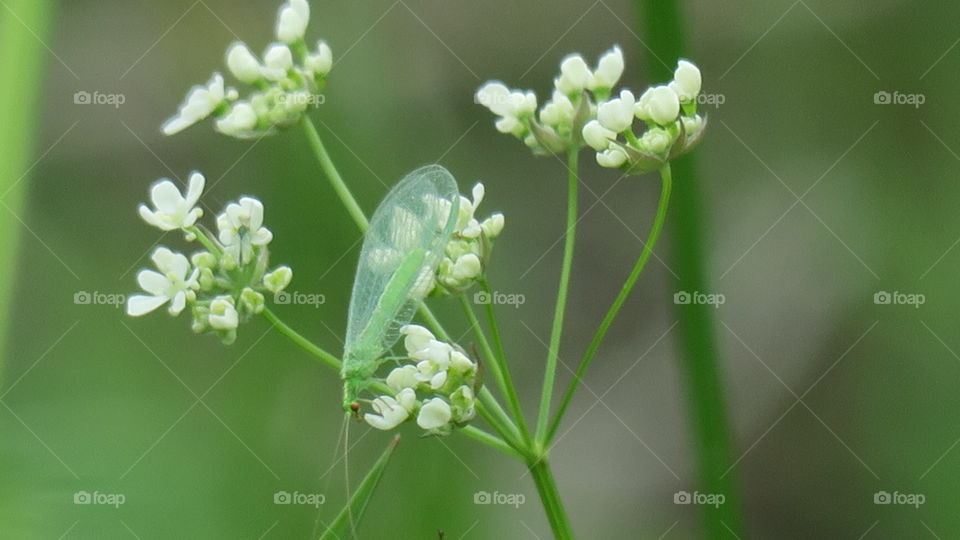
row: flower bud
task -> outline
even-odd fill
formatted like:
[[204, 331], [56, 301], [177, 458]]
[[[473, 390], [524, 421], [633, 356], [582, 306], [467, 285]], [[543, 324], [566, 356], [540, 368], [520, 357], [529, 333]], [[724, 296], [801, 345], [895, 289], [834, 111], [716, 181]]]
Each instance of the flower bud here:
[[635, 103], [633, 94], [628, 90], [623, 90], [619, 97], [600, 104], [598, 108], [597, 118], [602, 126], [616, 133], [624, 132], [631, 126], [634, 116], [634, 111]]
[[601, 166], [611, 168], [618, 168], [626, 162], [628, 157], [622, 149], [616, 147], [612, 147], [602, 152], [597, 153], [596, 157], [597, 163]]
[[293, 65], [293, 59], [291, 50], [286, 45], [280, 44], [272, 44], [267, 50], [264, 56], [264, 61], [266, 66], [263, 70], [263, 75], [270, 80], [277, 81], [284, 79]]
[[560, 77], [555, 80], [555, 88], [568, 96], [578, 93], [587, 88], [593, 86], [593, 74], [584, 59], [578, 53], [567, 57], [562, 61], [560, 67], [561, 73]]
[[251, 84], [261, 79], [261, 64], [246, 45], [241, 42], [236, 42], [229, 49], [227, 55], [227, 65], [230, 72], [239, 80], [247, 84]]
[[599, 61], [597, 70], [593, 73], [594, 83], [591, 89], [609, 89], [616, 85], [622, 75], [624, 68], [624, 60], [622, 52], [618, 46], [614, 46], [613, 48], [602, 56]]
[[258, 314], [262, 312], [265, 306], [265, 299], [262, 294], [246, 286], [241, 293], [239, 304], [241, 309], [248, 313]]
[[228, 114], [216, 121], [216, 129], [221, 133], [231, 136], [241, 136], [246, 135], [253, 131], [256, 127], [258, 122], [258, 117], [253, 107], [248, 102], [242, 101], [237, 101], [231, 108]]
[[505, 221], [503, 213], [495, 213], [482, 222], [481, 227], [484, 234], [488, 239], [493, 239], [499, 236], [503, 230]]
[[332, 51], [328, 44], [324, 41], [319, 41], [317, 47], [317, 52], [306, 57], [305, 63], [305, 67], [314, 73], [315, 76], [326, 76], [332, 68], [333, 60], [332, 55]]
[[229, 296], [218, 296], [210, 303], [209, 323], [211, 327], [217, 330], [232, 330], [237, 328], [239, 323], [239, 315], [235, 308], [233, 299]]
[[669, 85], [677, 94], [681, 102], [690, 102], [698, 95], [701, 89], [702, 80], [700, 70], [692, 63], [685, 60], [680, 60], [674, 74], [674, 81]]
[[301, 15], [303, 14], [292, 6], [287, 5], [281, 8], [279, 12], [276, 30], [277, 38], [286, 43], [291, 44], [295, 43], [303, 39], [309, 20]]
[[433, 398], [422, 405], [417, 420], [417, 424], [422, 428], [426, 430], [432, 430], [440, 428], [444, 426], [450, 421], [452, 414], [449, 404], [441, 398]]
[[263, 285], [271, 293], [276, 294], [282, 291], [288, 286], [292, 279], [292, 269], [287, 266], [282, 266], [263, 276]]
[[678, 95], [674, 90], [667, 86], [657, 86], [650, 90], [649, 100], [646, 104], [650, 119], [660, 125], [666, 126], [671, 124], [677, 119], [680, 109], [680, 104]]
[[585, 142], [591, 147], [598, 151], [602, 151], [608, 148], [611, 141], [615, 139], [617, 134], [613, 131], [604, 127], [598, 120], [592, 120], [583, 127], [582, 135]]

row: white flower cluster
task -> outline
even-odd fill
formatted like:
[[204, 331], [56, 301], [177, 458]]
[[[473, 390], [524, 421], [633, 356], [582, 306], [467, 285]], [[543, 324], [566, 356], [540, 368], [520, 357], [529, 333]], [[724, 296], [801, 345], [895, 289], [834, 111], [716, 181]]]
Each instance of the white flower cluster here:
[[606, 99], [621, 77], [624, 67], [624, 60], [620, 47], [614, 47], [600, 57], [596, 69], [592, 70], [580, 54], [568, 55], [561, 63], [560, 74], [554, 81], [554, 90], [551, 99], [545, 103], [537, 115], [537, 97], [532, 91], [511, 90], [499, 81], [488, 82], [477, 91], [475, 100], [500, 117], [495, 124], [499, 132], [511, 134], [523, 141], [537, 153], [546, 154], [562, 152], [583, 146], [580, 134], [583, 127], [588, 121], [596, 117], [596, 100]]
[[390, 430], [411, 418], [416, 418], [417, 425], [429, 433], [441, 435], [450, 433], [455, 427], [467, 423], [474, 417], [476, 401], [474, 390], [476, 384], [477, 366], [460, 348], [439, 340], [426, 328], [416, 325], [406, 325], [401, 330], [409, 362], [394, 368], [384, 380], [394, 395], [382, 395], [373, 400], [371, 405], [375, 413], [365, 413], [364, 420], [373, 427], [382, 430]]
[[276, 32], [277, 42], [268, 46], [261, 62], [244, 42], [236, 42], [227, 50], [226, 63], [231, 74], [239, 81], [253, 87], [253, 92], [243, 100], [236, 89], [225, 87], [223, 76], [216, 72], [208, 84], [192, 89], [176, 115], [163, 124], [163, 133], [173, 135], [211, 116], [216, 118], [215, 129], [224, 134], [239, 138], [252, 138], [274, 133], [277, 129], [297, 122], [308, 108], [323, 103], [320, 95], [332, 66], [332, 51], [324, 41], [319, 41], [314, 51], [309, 50], [304, 37], [311, 13], [307, 0], [288, 0], [279, 10]]
[[472, 190], [472, 200], [460, 195], [458, 218], [451, 239], [445, 247], [444, 256], [437, 268], [435, 294], [441, 295], [466, 291], [481, 277], [492, 253], [493, 242], [501, 233], [504, 227], [504, 217], [502, 213], [495, 213], [480, 222], [474, 215], [485, 194], [485, 189], [482, 183], [477, 183]]
[[[701, 88], [701, 75], [699, 69], [690, 61], [680, 60], [674, 74], [674, 80], [665, 85], [650, 87], [637, 100], [630, 90], [623, 89], [617, 97], [600, 103], [595, 120], [589, 121], [582, 129], [583, 140], [597, 152], [596, 158], [601, 167], [620, 168], [633, 175], [658, 169], [668, 161], [688, 152], [701, 140], [706, 122], [696, 111], [696, 98]], [[639, 138], [633, 129], [634, 119], [642, 120], [644, 128]], [[624, 141], [617, 140], [621, 134]]]
[[213, 331], [226, 343], [234, 342], [240, 322], [263, 310], [265, 303], [264, 292], [279, 293], [291, 282], [292, 270], [284, 265], [268, 272], [269, 258], [267, 247], [273, 234], [262, 225], [264, 209], [262, 203], [255, 198], [245, 197], [238, 202], [229, 204], [217, 218], [218, 233], [215, 240], [196, 221], [204, 213], [196, 206], [206, 182], [202, 174], [194, 172], [190, 177], [186, 194], [181, 194], [173, 182], [165, 179], [158, 182], [151, 189], [152, 209], [145, 204], [138, 208], [143, 221], [164, 231], [183, 230], [189, 241], [199, 240], [207, 248], [194, 253], [190, 258], [165, 247], [157, 247], [151, 258], [157, 270], [141, 270], [137, 276], [138, 284], [147, 294], [130, 295], [127, 305], [127, 315], [142, 316], [168, 303], [168, 312], [176, 317], [189, 305], [193, 315], [193, 330], [198, 333]]

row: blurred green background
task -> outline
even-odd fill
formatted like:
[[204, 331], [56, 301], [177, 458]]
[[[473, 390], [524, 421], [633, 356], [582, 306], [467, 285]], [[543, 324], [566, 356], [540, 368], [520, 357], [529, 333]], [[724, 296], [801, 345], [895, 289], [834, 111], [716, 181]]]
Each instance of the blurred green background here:
[[[324, 493], [321, 520], [330, 521], [345, 498], [339, 387], [336, 378], [258, 319], [245, 326], [233, 347], [191, 334], [187, 319], [157, 314], [134, 321], [110, 305], [77, 305], [76, 293], [127, 294], [154, 243], [187, 249], [176, 233], [160, 236], [135, 214], [152, 181], [200, 169], [208, 178], [207, 205], [214, 210], [246, 193], [265, 201], [273, 260], [295, 268], [292, 290], [326, 296], [322, 306], [277, 306], [279, 315], [329, 350], [339, 351], [359, 237], [296, 129], [255, 143], [217, 136], [208, 123], [170, 139], [158, 132], [191, 85], [207, 80], [237, 35], [260, 51], [270, 40], [278, 2], [76, 0], [57, 3], [48, 31], [36, 30], [45, 66], [34, 124], [37, 134], [32, 157], [12, 177], [30, 176], [3, 196], [26, 199], [9, 226], [21, 229], [17, 256], [0, 261], [2, 276], [14, 275], [13, 293], [1, 301], [10, 314], [0, 400], [0, 538], [306, 538], [318, 514], [313, 507], [272, 504], [275, 491]], [[704, 74], [704, 92], [723, 96], [721, 107], [706, 107], [712, 129], [698, 152], [706, 202], [712, 291], [726, 297], [715, 313], [736, 441], [734, 474], [743, 489], [747, 529], [756, 538], [950, 538], [960, 534], [960, 392], [957, 269], [960, 265], [958, 196], [960, 55], [957, 3], [877, 0], [868, 4], [781, 0], [769, 2], [686, 3], [692, 56]], [[576, 50], [592, 58], [618, 42], [629, 59], [623, 84], [638, 89], [650, 83], [638, 18], [629, 1], [468, 2], [402, 0], [398, 2], [314, 2], [309, 37], [330, 42], [337, 62], [316, 122], [345, 178], [369, 212], [391, 184], [416, 166], [438, 161], [455, 173], [464, 191], [477, 179], [487, 183], [486, 209], [504, 211], [508, 224], [490, 274], [495, 290], [526, 295], [525, 305], [501, 310], [513, 369], [527, 408], [536, 404], [561, 254], [565, 168], [554, 158], [534, 159], [521, 144], [494, 131], [489, 113], [473, 103], [472, 92], [487, 78], [547, 95], [561, 57]], [[697, 490], [681, 373], [673, 341], [675, 277], [665, 241], [610, 335], [572, 408], [551, 458], [573, 525], [582, 538], [690, 538], [701, 531], [695, 507], [674, 504], [674, 492]], [[433, 538], [440, 528], [451, 538], [547, 538], [551, 533], [524, 467], [465, 438], [423, 439], [409, 427], [359, 532], [363, 538]], [[581, 229], [562, 360], [573, 366], [641, 248], [659, 190], [652, 177], [618, 179], [584, 155]], [[358, 480], [390, 438], [355, 423], [350, 430], [349, 475]], [[77, 491], [125, 494], [121, 507], [74, 505]], [[474, 505], [477, 491], [525, 494], [521, 507]], [[124, 94], [121, 107], [74, 104], [78, 91]], [[880, 491], [925, 495], [921, 507], [874, 504]], [[876, 304], [879, 291], [924, 294], [922, 306]], [[924, 95], [922, 106], [874, 103], [878, 91]], [[436, 301], [436, 309], [452, 328], [467, 329], [454, 301]], [[0, 17], [27, 24], [4, 3]]]

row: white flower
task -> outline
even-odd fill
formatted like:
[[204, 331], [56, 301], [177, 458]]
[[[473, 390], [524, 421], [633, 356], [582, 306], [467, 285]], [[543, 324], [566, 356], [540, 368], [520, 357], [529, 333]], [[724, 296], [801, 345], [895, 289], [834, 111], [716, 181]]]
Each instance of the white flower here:
[[476, 102], [486, 107], [495, 114], [507, 118], [517, 118], [531, 115], [536, 111], [537, 105], [536, 95], [532, 92], [512, 91], [500, 82], [493, 81], [487, 83], [478, 90], [475, 96]]
[[281, 44], [272, 44], [267, 49], [264, 55], [264, 60], [265, 66], [262, 70], [263, 76], [272, 81], [278, 81], [286, 78], [288, 72], [293, 66], [293, 59], [291, 50], [287, 45]]
[[409, 417], [409, 411], [405, 408], [394, 398], [389, 396], [384, 395], [374, 399], [371, 405], [377, 414], [365, 413], [364, 420], [373, 427], [382, 430], [390, 430], [394, 428], [404, 421]]
[[592, 120], [583, 127], [582, 135], [585, 142], [597, 151], [602, 151], [608, 148], [611, 141], [615, 139], [617, 134], [613, 131], [604, 127], [598, 120]]
[[690, 62], [685, 60], [680, 60], [674, 74], [674, 81], [669, 84], [669, 87], [675, 91], [681, 102], [688, 102], [693, 100], [700, 91], [702, 82], [701, 74], [697, 66]]
[[185, 308], [188, 295], [193, 296], [193, 290], [199, 287], [197, 280], [199, 269], [195, 269], [190, 274], [190, 265], [186, 256], [172, 251], [164, 247], [158, 247], [150, 257], [159, 271], [143, 270], [138, 273], [137, 280], [140, 287], [151, 295], [134, 295], [129, 298], [127, 304], [127, 314], [133, 316], [140, 316], [153, 311], [165, 303], [170, 302], [169, 313], [176, 316]]
[[666, 130], [659, 128], [653, 128], [646, 131], [640, 139], [640, 144], [650, 151], [660, 154], [666, 152], [672, 141], [672, 139]]
[[452, 346], [445, 342], [439, 341], [434, 339], [424, 348], [411, 354], [411, 359], [419, 361], [418, 368], [422, 373], [432, 375], [438, 371], [446, 369], [449, 365], [450, 361], [450, 356], [453, 351]]
[[388, 375], [386, 379], [386, 384], [393, 390], [398, 392], [406, 388], [415, 388], [420, 383], [419, 372], [414, 365], [407, 364], [393, 369]]
[[584, 59], [578, 54], [574, 54], [566, 57], [561, 63], [560, 69], [561, 73], [560, 77], [555, 80], [555, 87], [564, 94], [570, 95], [578, 93], [594, 85], [594, 76]]
[[288, 44], [292, 44], [302, 40], [309, 22], [309, 6], [306, 0], [296, 0], [287, 3], [281, 7], [279, 11], [276, 32], [277, 38]]
[[[648, 118], [661, 125], [670, 125], [677, 119], [680, 109], [680, 104], [678, 95], [673, 89], [668, 86], [662, 85], [649, 89], [640, 100], [644, 107], [643, 114]], [[637, 116], [643, 118], [638, 113]]]
[[622, 75], [624, 68], [624, 60], [622, 52], [618, 46], [614, 46], [611, 50], [606, 53], [600, 58], [597, 69], [593, 74], [593, 83], [590, 90], [605, 89], [609, 89], [616, 85]]
[[206, 86], [198, 86], [193, 88], [188, 95], [184, 103], [180, 106], [178, 114], [167, 121], [162, 128], [165, 135], [173, 135], [178, 133], [209, 116], [226, 100], [223, 76], [216, 72]]
[[236, 42], [229, 49], [227, 55], [227, 66], [231, 73], [239, 80], [247, 84], [251, 84], [261, 79], [261, 73], [262, 67], [259, 61], [245, 44], [241, 42]]
[[429, 330], [422, 326], [412, 325], [406, 325], [400, 328], [400, 332], [405, 336], [404, 345], [408, 354], [412, 354], [425, 348], [436, 338]]
[[478, 256], [472, 252], [461, 256], [457, 259], [453, 267], [452, 274], [453, 279], [460, 281], [464, 281], [476, 278], [482, 274], [482, 265]]
[[540, 121], [545, 124], [553, 126], [558, 126], [562, 124], [571, 124], [577, 111], [568, 97], [563, 93], [555, 89], [551, 101], [547, 102], [540, 111]]
[[223, 214], [218, 216], [217, 223], [219, 232], [218, 237], [228, 253], [239, 263], [249, 262], [253, 255], [253, 246], [262, 246], [268, 244], [272, 239], [272, 233], [266, 228], [262, 226], [264, 210], [262, 203], [256, 199], [244, 196], [238, 203], [232, 203], [227, 206]]
[[438, 390], [443, 387], [447, 380], [448, 375], [446, 370], [443, 370], [436, 373], [430, 380], [430, 386], [432, 390]]
[[233, 330], [237, 328], [239, 323], [239, 316], [231, 296], [219, 296], [212, 301], [210, 306], [209, 323], [212, 328], [219, 330]]
[[276, 294], [282, 291], [288, 286], [292, 279], [293, 274], [291, 268], [287, 266], [281, 266], [271, 272], [264, 275], [263, 278], [263, 286], [269, 291]]
[[598, 110], [597, 117], [602, 126], [616, 133], [622, 132], [626, 130], [631, 126], [634, 116], [634, 95], [628, 90], [622, 90], [619, 98], [612, 99], [599, 105]]
[[481, 183], [476, 183], [472, 189], [472, 201], [460, 195], [460, 201], [458, 219], [454, 232], [460, 236], [467, 238], [478, 238], [482, 232], [482, 228], [474, 216], [476, 210], [482, 201], [485, 194], [485, 186]]
[[217, 131], [230, 136], [239, 136], [246, 135], [253, 131], [257, 125], [258, 121], [258, 117], [254, 109], [251, 104], [245, 101], [237, 101], [231, 108], [229, 113], [222, 118], [217, 120], [216, 125]]
[[328, 44], [324, 41], [319, 41], [317, 47], [317, 52], [313, 54], [309, 54], [306, 58], [304, 66], [318, 76], [325, 76], [330, 72], [333, 62], [332, 51]]
[[504, 215], [501, 213], [495, 213], [481, 223], [481, 228], [483, 232], [488, 238], [493, 239], [500, 235], [504, 227], [505, 221]]
[[196, 221], [203, 213], [200, 208], [195, 207], [203, 190], [205, 182], [204, 176], [198, 172], [193, 172], [190, 177], [186, 193], [182, 196], [172, 180], [163, 180], [155, 184], [151, 190], [151, 201], [155, 209], [151, 210], [144, 204], [139, 205], [139, 212], [142, 219], [151, 225], [166, 231], [174, 230], [193, 226]]
[[444, 426], [450, 421], [452, 414], [449, 404], [441, 398], [433, 398], [422, 405], [417, 420], [417, 424], [422, 428], [426, 430], [433, 430]]
[[624, 164], [628, 157], [622, 149], [616, 147], [612, 147], [604, 151], [597, 153], [596, 158], [598, 164], [604, 167], [613, 168], [617, 168]]

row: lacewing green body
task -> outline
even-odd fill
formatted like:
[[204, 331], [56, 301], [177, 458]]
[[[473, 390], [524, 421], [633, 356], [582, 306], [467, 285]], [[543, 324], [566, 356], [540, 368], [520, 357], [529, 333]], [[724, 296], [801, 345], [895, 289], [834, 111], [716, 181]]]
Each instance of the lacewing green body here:
[[368, 384], [383, 361], [382, 357], [399, 339], [401, 327], [408, 324], [433, 285], [433, 278], [456, 222], [459, 209], [459, 192], [454, 177], [440, 165], [430, 165], [411, 172], [389, 192], [373, 215], [363, 243], [350, 302], [347, 331], [341, 376], [344, 382], [344, 406], [347, 411]]

